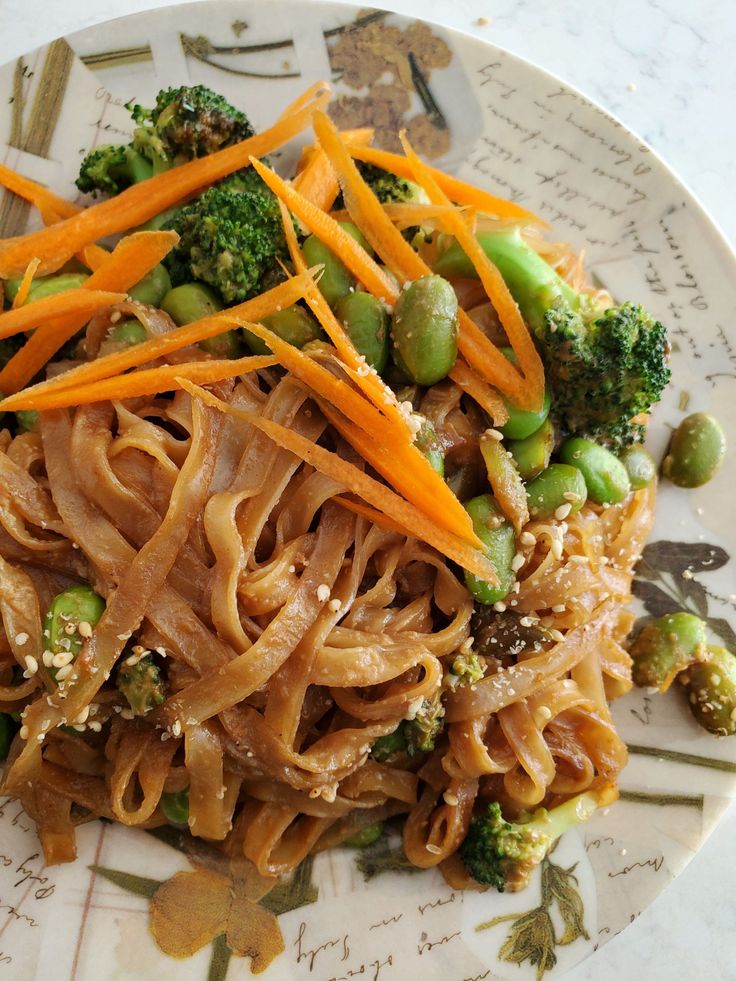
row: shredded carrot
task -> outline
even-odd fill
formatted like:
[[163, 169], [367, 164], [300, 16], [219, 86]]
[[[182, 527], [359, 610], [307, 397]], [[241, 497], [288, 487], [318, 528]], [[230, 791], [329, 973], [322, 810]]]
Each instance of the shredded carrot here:
[[396, 291], [394, 283], [354, 238], [327, 214], [305, 198], [272, 170], [264, 166], [261, 161], [251, 157], [251, 163], [275, 195], [286, 204], [290, 211], [339, 256], [346, 266], [358, 280], [362, 282], [370, 292], [390, 303], [396, 298]]
[[233, 360], [211, 360], [162, 366], [134, 371], [130, 373], [105, 379], [79, 387], [63, 389], [50, 394], [45, 401], [44, 409], [51, 409], [75, 406], [97, 402], [152, 395], [181, 388], [181, 379], [205, 385], [273, 366], [277, 362], [275, 358], [268, 356], [251, 356]]
[[32, 283], [40, 262], [39, 258], [34, 258], [29, 262], [12, 304], [12, 309], [16, 309], [24, 305], [28, 296]]
[[[155, 267], [177, 242], [178, 236], [173, 231], [149, 231], [134, 233], [122, 239], [112, 253], [105, 253], [105, 261], [84, 283], [82, 288], [88, 290], [104, 290], [127, 291]], [[82, 312], [65, 317], [58, 317], [39, 327], [16, 354], [8, 362], [0, 372], [0, 392], [7, 394], [15, 393], [40, 371], [47, 362], [86, 322], [88, 315]]]
[[[387, 418], [410, 440], [412, 438], [407, 421], [392, 391], [373, 368], [367, 366], [364, 359], [359, 355], [352, 342], [313, 280], [309, 285], [305, 295], [306, 300], [321, 325], [336, 348], [344, 364], [344, 368], [356, 385]], [[306, 265], [286, 205], [280, 201], [282, 222], [291, 258], [297, 272], [306, 272]]]
[[481, 407], [493, 421], [495, 426], [503, 426], [508, 420], [508, 411], [503, 401], [496, 391], [489, 387], [484, 381], [462, 358], [458, 358], [448, 376]]
[[328, 97], [331, 92], [331, 87], [328, 82], [322, 80], [318, 80], [301, 93], [296, 99], [286, 106], [276, 121], [280, 122], [300, 112], [305, 107], [309, 105], [314, 100], [318, 100], [323, 93], [327, 93]]
[[404, 526], [396, 520], [381, 512], [376, 510], [365, 504], [342, 496], [337, 496], [331, 499], [341, 506], [351, 512], [367, 519], [387, 531], [394, 532], [404, 536], [412, 537], [412, 533]]
[[288, 142], [308, 125], [314, 106], [325, 105], [330, 93], [326, 91], [302, 108], [261, 133], [234, 145], [196, 159], [130, 187], [113, 198], [91, 206], [72, 217], [36, 232], [5, 240], [0, 245], [0, 279], [21, 274], [30, 259], [40, 256], [42, 274], [55, 271], [74, 254], [89, 244], [108, 235], [124, 231], [141, 224], [189, 195], [247, 165], [250, 157], [263, 155]]
[[[485, 253], [460, 213], [456, 209], [444, 214], [440, 221], [447, 232], [453, 234], [470, 259], [498, 316], [515, 353], [526, 384], [522, 399], [516, 403], [522, 408], [535, 411], [541, 408], [544, 398], [544, 371], [541, 359], [519, 309], [498, 269]], [[402, 132], [401, 139], [415, 178], [436, 205], [449, 205], [450, 201], [433, 176], [432, 169], [420, 159]]]
[[264, 433], [278, 445], [288, 450], [320, 472], [333, 479], [411, 532], [412, 536], [427, 543], [483, 580], [493, 583], [497, 581], [495, 570], [483, 553], [442, 529], [394, 492], [345, 460], [293, 431], [271, 420], [228, 404], [200, 387], [182, 379], [182, 387], [194, 397], [223, 412], [243, 419]]
[[[483, 213], [504, 218], [519, 218], [545, 226], [547, 223], [533, 213], [512, 202], [495, 196], [473, 185], [445, 173], [435, 168], [431, 168], [434, 178], [450, 199], [460, 204], [470, 206]], [[350, 143], [348, 149], [354, 158], [381, 168], [405, 179], [414, 180], [413, 172], [406, 158], [394, 153]]]
[[80, 261], [94, 272], [98, 270], [110, 257], [110, 252], [98, 245], [93, 243], [86, 246], [79, 255]]
[[360, 394], [313, 359], [260, 325], [242, 323], [268, 345], [284, 367], [315, 391], [327, 402], [341, 411], [353, 425], [349, 425], [324, 405], [323, 411], [367, 462], [371, 464], [394, 488], [436, 522], [452, 533], [479, 547], [470, 518], [450, 489], [404, 431], [398, 429]]
[[51, 380], [39, 383], [5, 399], [0, 405], [2, 409], [43, 408], [50, 393], [111, 377], [208, 338], [216, 336], [228, 330], [239, 316], [245, 321], [257, 321], [303, 298], [307, 285], [312, 281], [311, 272], [298, 275], [249, 301], [136, 345], [124, 351], [111, 354], [75, 368]]
[[42, 298], [19, 308], [10, 310], [0, 314], [0, 340], [22, 332], [38, 328], [39, 324], [52, 316], [76, 313], [90, 315], [102, 307], [123, 301], [127, 296], [123, 293], [79, 288]]
[[39, 209], [43, 218], [45, 214], [54, 214], [61, 218], [69, 218], [79, 213], [82, 209], [77, 205], [58, 196], [39, 183], [23, 176], [4, 165], [0, 164], [0, 185], [29, 202]]
[[[330, 211], [339, 193], [339, 183], [329, 160], [321, 147], [314, 146], [306, 149], [303, 155], [304, 166], [298, 173], [292, 184], [303, 197], [324, 211]], [[374, 131], [370, 128], [342, 132], [341, 137], [359, 145], [366, 145], [372, 140]]]
[[[315, 112], [313, 126], [339, 177], [347, 209], [355, 222], [378, 254], [401, 280], [413, 280], [431, 274], [431, 269], [411, 247], [391, 221], [378, 200], [364, 181], [332, 123], [324, 113]], [[461, 308], [459, 315], [458, 345], [460, 352], [484, 380], [498, 388], [514, 403], [522, 402], [526, 394], [523, 380], [519, 373]]]

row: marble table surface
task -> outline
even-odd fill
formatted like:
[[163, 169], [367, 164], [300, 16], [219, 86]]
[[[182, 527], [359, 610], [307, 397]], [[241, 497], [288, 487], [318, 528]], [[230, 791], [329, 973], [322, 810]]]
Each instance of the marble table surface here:
[[[526, 0], [383, 0], [380, 6], [441, 23], [492, 41], [562, 77], [605, 107], [650, 144], [686, 182], [717, 221], [732, 244], [736, 242], [736, 195], [733, 190], [733, 171], [736, 166], [736, 128], [732, 123], [732, 102], [736, 89], [736, 9], [731, 0], [567, 0], [547, 5]], [[736, 976], [736, 907], [727, 877], [736, 866], [736, 803], [689, 867], [625, 932], [569, 974], [569, 981], [617, 981], [621, 978], [646, 978], [650, 981], [708, 978], [712, 981], [732, 981]], [[5, 62], [55, 37], [116, 16], [166, 4], [172, 0], [69, 0], [0, 0], [0, 54]]]

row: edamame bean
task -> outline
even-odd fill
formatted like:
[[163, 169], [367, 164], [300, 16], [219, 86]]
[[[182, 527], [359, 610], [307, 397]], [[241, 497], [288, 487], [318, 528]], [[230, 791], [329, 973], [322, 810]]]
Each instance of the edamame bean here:
[[587, 500], [588, 493], [583, 474], [576, 468], [565, 464], [553, 463], [526, 485], [530, 516], [534, 519], [546, 519], [554, 517], [559, 508], [571, 507], [568, 514], [578, 512]]
[[725, 436], [719, 422], [710, 414], [700, 412], [692, 414], [683, 420], [672, 435], [668, 453], [663, 463], [663, 474], [678, 486], [685, 488], [693, 488], [701, 486], [711, 480], [722, 464], [725, 455], [726, 445]]
[[349, 838], [345, 839], [342, 843], [344, 847], [360, 848], [364, 848], [373, 844], [382, 836], [384, 828], [383, 822], [377, 822], [362, 828]]
[[9, 714], [5, 713], [0, 713], [0, 761], [6, 760], [14, 735], [18, 728], [17, 724]]
[[150, 231], [159, 230], [165, 227], [175, 216], [179, 211], [182, 206], [178, 205], [167, 209], [150, 219], [136, 228], [135, 231]]
[[518, 440], [510, 440], [506, 445], [514, 460], [520, 475], [524, 481], [529, 481], [538, 475], [549, 465], [555, 442], [555, 434], [554, 425], [548, 417], [538, 429], [524, 439]]
[[[79, 288], [90, 276], [85, 273], [66, 273], [58, 275], [39, 278], [33, 281], [27, 296], [26, 303], [32, 302], [70, 290]], [[21, 280], [6, 280], [5, 288], [6, 298], [11, 302], [15, 299]]]
[[394, 361], [416, 384], [428, 386], [444, 379], [454, 364], [457, 356], [458, 308], [456, 295], [450, 284], [440, 276], [429, 275], [412, 282], [400, 295], [394, 309], [391, 328], [392, 356]]
[[176, 793], [162, 793], [159, 804], [160, 808], [167, 820], [174, 824], [185, 825], [188, 823], [189, 813], [189, 787]]
[[417, 447], [420, 451], [427, 459], [433, 468], [440, 476], [444, 477], [444, 447], [438, 436], [433, 424], [425, 418], [421, 424], [420, 428], [415, 437], [414, 442]]
[[141, 280], [128, 291], [130, 298], [138, 302], [154, 306], [159, 306], [165, 296], [172, 288], [169, 273], [163, 265], [158, 264]]
[[468, 571], [465, 572], [465, 584], [476, 600], [485, 605], [491, 605], [504, 599], [510, 591], [515, 580], [515, 574], [512, 568], [513, 559], [516, 552], [516, 542], [514, 530], [511, 524], [504, 518], [491, 495], [485, 494], [470, 500], [464, 505], [472, 519], [474, 531], [486, 547], [486, 555], [495, 568], [500, 583], [497, 587], [480, 579]]
[[736, 656], [725, 648], [710, 646], [707, 651], [704, 660], [693, 664], [682, 677], [685, 682], [685, 690], [691, 710], [699, 724], [715, 735], [726, 736], [736, 734]]
[[[316, 340], [320, 340], [324, 335], [319, 325], [309, 312], [300, 306], [296, 305], [284, 309], [262, 319], [263, 326], [270, 330], [283, 340], [299, 349]], [[265, 342], [243, 327], [243, 337], [250, 350], [255, 354], [271, 354], [270, 350]]]
[[[211, 315], [223, 309], [222, 303], [219, 297], [211, 288], [200, 283], [183, 284], [168, 291], [161, 301], [161, 309], [168, 314], [179, 327]], [[214, 357], [224, 359], [237, 357], [239, 350], [239, 339], [237, 330], [229, 330], [199, 342], [198, 346]]]
[[641, 444], [633, 444], [623, 450], [619, 458], [626, 468], [633, 491], [639, 490], [649, 485], [656, 478], [656, 466], [650, 454]]
[[[503, 400], [509, 415], [508, 421], [502, 426], [498, 427], [505, 438], [512, 440], [523, 440], [538, 430], [549, 416], [551, 404], [551, 397], [549, 389], [545, 386], [543, 405], [538, 411], [522, 410], [505, 398]], [[500, 350], [508, 360], [515, 364], [517, 363], [517, 357], [512, 348], [501, 348]]]
[[560, 458], [562, 462], [578, 469], [583, 474], [589, 498], [597, 504], [612, 504], [621, 502], [631, 490], [631, 483], [625, 466], [616, 456], [603, 446], [579, 437], [574, 437], [564, 442], [560, 450]]
[[[44, 625], [44, 637], [49, 651], [54, 655], [62, 655], [71, 654], [71, 663], [79, 653], [86, 637], [90, 635], [90, 629], [96, 625], [105, 610], [105, 602], [89, 585], [80, 585], [71, 587], [54, 597], [46, 614]], [[49, 671], [54, 677], [65, 665], [55, 666]]]
[[646, 625], [630, 647], [630, 654], [633, 659], [633, 681], [640, 687], [657, 687], [662, 692], [666, 691], [678, 673], [703, 657], [706, 651], [707, 637], [705, 625], [701, 619], [691, 614], [680, 612], [664, 616]]
[[[316, 235], [312, 234], [303, 242], [302, 253], [308, 266], [323, 265], [324, 269], [318, 283], [319, 288], [330, 306], [334, 307], [338, 300], [347, 295], [355, 287], [355, 279], [351, 273], [339, 257], [323, 242]], [[349, 234], [371, 255], [373, 250], [358, 228], [350, 222], [340, 222], [341, 227]]]
[[338, 318], [342, 322], [349, 337], [359, 354], [364, 356], [366, 363], [374, 368], [379, 373], [383, 371], [387, 363], [389, 354], [389, 317], [385, 306], [368, 292], [354, 291], [342, 297], [335, 305], [335, 312]]
[[130, 319], [118, 322], [108, 332], [107, 336], [100, 345], [99, 356], [103, 356], [123, 350], [146, 340], [147, 334], [145, 329], [139, 321]]

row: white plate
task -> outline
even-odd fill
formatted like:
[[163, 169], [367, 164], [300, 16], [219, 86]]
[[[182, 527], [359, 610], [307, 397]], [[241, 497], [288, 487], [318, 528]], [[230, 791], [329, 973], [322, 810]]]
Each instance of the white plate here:
[[[335, 91], [351, 100], [343, 123], [385, 118], [410, 126], [416, 146], [462, 176], [519, 201], [549, 220], [559, 236], [586, 250], [587, 264], [615, 296], [640, 301], [669, 326], [674, 343], [673, 382], [651, 426], [650, 448], [660, 455], [688, 394], [687, 412], [708, 408], [725, 422], [732, 445], [735, 436], [731, 400], [736, 372], [736, 346], [727, 335], [736, 301], [736, 264], [730, 250], [696, 201], [656, 156], [610, 116], [560, 81], [489, 44], [435, 27], [420, 29], [395, 14], [376, 18], [348, 36], [337, 31], [355, 21], [356, 9], [331, 4], [222, 2], [157, 10], [101, 25], [48, 46], [1, 70], [0, 129], [4, 162], [68, 195], [82, 155], [93, 143], [127, 139], [130, 123], [123, 104], [132, 97], [145, 104], [165, 85], [205, 83], [247, 110], [257, 128], [269, 124], [281, 108], [310, 82], [331, 75], [330, 53], [338, 43], [350, 69]], [[78, 863], [44, 870], [32, 825], [12, 801], [0, 806], [0, 902], [10, 915], [0, 931], [0, 960], [5, 976], [89, 979], [249, 977], [249, 961], [230, 957], [222, 940], [207, 945], [188, 961], [174, 961], [159, 953], [148, 931], [148, 890], [194, 866], [185, 853], [140, 832], [95, 823], [80, 831]], [[568, 835], [553, 856], [559, 868], [576, 868], [566, 885], [577, 890], [584, 907], [584, 937], [546, 947], [549, 976], [556, 977], [623, 929], [693, 857], [736, 791], [735, 743], [709, 737], [693, 721], [677, 691], [661, 698], [635, 693], [616, 704], [616, 720], [632, 751], [621, 781], [623, 800], [578, 833]], [[502, 958], [507, 937], [514, 934], [516, 953], [541, 953], [512, 919], [480, 932], [475, 927], [495, 917], [529, 912], [542, 903], [538, 878], [523, 895], [457, 894], [447, 888], [436, 873], [380, 875], [365, 884], [350, 851], [318, 856], [310, 875], [319, 898], [277, 918], [286, 948], [264, 975], [270, 979], [323, 978], [410, 979], [535, 978], [530, 956], [520, 967]], [[691, 493], [663, 485], [649, 551], [650, 572], [637, 588], [654, 613], [682, 607], [708, 617], [715, 636], [731, 645], [736, 579], [731, 558], [736, 542], [731, 505], [736, 468], [732, 457], [712, 484]], [[426, 76], [433, 104], [408, 91], [409, 50]], [[0, 208], [3, 235], [20, 229], [28, 216], [24, 207], [6, 202]], [[179, 879], [184, 915], [197, 879]], [[303, 882], [291, 890], [291, 903], [313, 896]], [[281, 40], [285, 45], [260, 51], [231, 50]], [[558, 941], [564, 929], [557, 908], [550, 909]], [[377, 88], [392, 79], [401, 91]]]

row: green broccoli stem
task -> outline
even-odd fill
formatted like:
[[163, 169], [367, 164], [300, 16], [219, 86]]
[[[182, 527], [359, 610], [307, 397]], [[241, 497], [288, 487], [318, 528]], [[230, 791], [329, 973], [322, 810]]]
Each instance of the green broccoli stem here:
[[[524, 318], [534, 331], [542, 328], [547, 310], [557, 301], [561, 300], [573, 311], [581, 305], [579, 296], [555, 271], [552, 267], [525, 242], [518, 227], [496, 231], [485, 231], [478, 234], [477, 239], [486, 254], [497, 267], [519, 307]], [[434, 265], [434, 272], [446, 277], [477, 278], [477, 274], [469, 258], [457, 243], [453, 243], [440, 257]]]
[[601, 795], [594, 791], [589, 791], [574, 797], [550, 810], [542, 810], [535, 812], [530, 821], [521, 826], [526, 830], [536, 830], [547, 838], [551, 845], [566, 832], [575, 826], [588, 821], [601, 804]]

